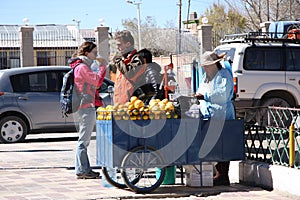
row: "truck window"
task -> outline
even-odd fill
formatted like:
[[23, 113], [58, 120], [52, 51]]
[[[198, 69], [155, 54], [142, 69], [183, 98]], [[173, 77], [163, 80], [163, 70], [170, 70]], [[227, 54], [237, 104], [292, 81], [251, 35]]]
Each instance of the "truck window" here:
[[285, 70], [290, 71], [300, 71], [300, 60], [299, 62], [300, 54], [300, 48], [294, 47], [289, 47], [291, 48], [287, 48], [286, 55], [286, 65], [287, 69]]
[[271, 47], [273, 48], [250, 47], [246, 49], [245, 54], [244, 63], [243, 65], [245, 70], [256, 70], [273, 71], [277, 71], [282, 70], [281, 66], [282, 60], [281, 48]]

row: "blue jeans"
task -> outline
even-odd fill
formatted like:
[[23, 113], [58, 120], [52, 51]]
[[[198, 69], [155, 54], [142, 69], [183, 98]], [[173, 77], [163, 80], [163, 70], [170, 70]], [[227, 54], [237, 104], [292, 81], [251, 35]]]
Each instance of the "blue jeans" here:
[[78, 174], [87, 173], [91, 171], [91, 169], [87, 151], [87, 147], [89, 146], [91, 137], [95, 124], [96, 118], [96, 114], [94, 106], [89, 108], [85, 108], [78, 111], [79, 119], [80, 117], [79, 124], [79, 136], [77, 145], [76, 149], [75, 162], [75, 170], [76, 174]]

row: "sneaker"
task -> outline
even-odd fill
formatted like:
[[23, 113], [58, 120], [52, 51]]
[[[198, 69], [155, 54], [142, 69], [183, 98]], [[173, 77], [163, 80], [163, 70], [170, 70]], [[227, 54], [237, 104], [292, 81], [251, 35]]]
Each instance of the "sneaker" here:
[[97, 172], [91, 170], [89, 173], [95, 174], [96, 176], [100, 176], [100, 174], [101, 173]]
[[87, 173], [85, 173], [77, 174], [77, 179], [95, 179], [99, 178], [100, 173], [91, 171]]

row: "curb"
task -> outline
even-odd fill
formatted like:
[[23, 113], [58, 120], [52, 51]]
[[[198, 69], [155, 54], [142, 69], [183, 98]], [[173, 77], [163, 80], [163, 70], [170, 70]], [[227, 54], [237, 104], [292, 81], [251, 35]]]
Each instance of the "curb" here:
[[300, 196], [299, 184], [300, 176], [300, 171], [299, 169], [284, 167], [286, 166], [272, 165], [262, 162], [254, 161], [240, 161], [239, 164], [239, 182], [243, 184], [260, 187], [266, 190], [276, 190], [291, 193], [289, 194]]

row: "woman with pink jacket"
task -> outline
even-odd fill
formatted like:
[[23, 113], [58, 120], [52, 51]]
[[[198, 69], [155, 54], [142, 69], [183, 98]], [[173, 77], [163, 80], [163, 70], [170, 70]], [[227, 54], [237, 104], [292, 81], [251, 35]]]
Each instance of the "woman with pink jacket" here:
[[82, 96], [81, 103], [78, 111], [79, 123], [79, 136], [77, 145], [76, 149], [75, 164], [75, 171], [78, 179], [93, 179], [99, 177], [99, 172], [95, 172], [91, 169], [89, 160], [87, 152], [87, 148], [89, 145], [91, 137], [95, 124], [96, 116], [96, 112], [95, 107], [103, 106], [99, 96], [97, 90], [101, 85], [104, 79], [106, 72], [106, 66], [99, 66], [99, 71], [96, 73], [91, 70], [91, 66], [96, 58], [97, 56], [97, 50], [96, 45], [92, 42], [84, 42], [78, 49], [76, 57], [71, 59], [69, 63], [72, 68], [76, 67], [75, 68], [74, 73], [74, 78], [75, 86], [78, 92]]

